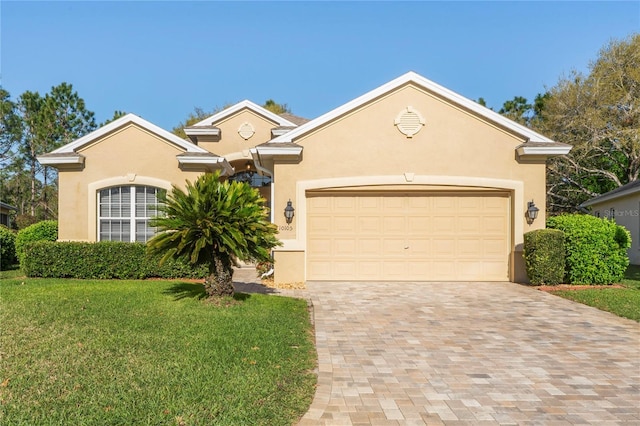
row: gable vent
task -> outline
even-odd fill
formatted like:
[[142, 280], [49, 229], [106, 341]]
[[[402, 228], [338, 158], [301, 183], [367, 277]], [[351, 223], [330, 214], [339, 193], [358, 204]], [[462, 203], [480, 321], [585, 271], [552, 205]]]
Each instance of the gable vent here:
[[424, 119], [419, 112], [409, 105], [408, 107], [400, 112], [396, 118], [394, 123], [398, 130], [408, 138], [412, 138], [414, 135], [418, 133], [425, 124], [425, 120]]

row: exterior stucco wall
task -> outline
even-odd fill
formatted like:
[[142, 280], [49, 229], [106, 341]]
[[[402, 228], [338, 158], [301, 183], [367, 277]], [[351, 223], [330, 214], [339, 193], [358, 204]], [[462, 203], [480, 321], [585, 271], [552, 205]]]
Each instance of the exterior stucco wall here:
[[[277, 124], [249, 110], [245, 109], [213, 124], [220, 129], [220, 137], [218, 142], [209, 141], [197, 143], [199, 146], [211, 152], [221, 156], [225, 156], [229, 162], [239, 159], [246, 158], [251, 161], [250, 149], [259, 144], [266, 142], [271, 139], [271, 130], [277, 126]], [[254, 127], [255, 134], [247, 140], [243, 139], [238, 133], [238, 129], [246, 122], [250, 123]]]
[[[304, 147], [303, 158], [299, 164], [275, 164], [275, 191], [273, 203], [275, 221], [280, 230], [280, 237], [285, 243], [279, 258], [290, 256], [291, 250], [305, 251], [306, 241], [306, 190], [327, 187], [355, 187], [375, 185], [392, 185], [398, 188], [407, 188], [417, 185], [444, 185], [452, 189], [459, 187], [484, 187], [506, 189], [511, 192], [512, 249], [511, 276], [513, 281], [526, 281], [521, 256], [523, 232], [545, 227], [545, 165], [543, 161], [529, 162], [517, 161], [515, 149], [523, 140], [421, 89], [408, 85], [374, 101], [347, 115], [339, 118], [314, 132], [295, 141]], [[394, 126], [394, 119], [410, 105], [424, 117], [426, 124], [416, 135], [409, 139]], [[526, 202], [533, 199], [540, 208], [538, 219], [531, 225], [527, 224], [524, 216]], [[296, 210], [296, 217], [291, 225], [286, 225], [282, 211], [290, 198]], [[280, 274], [276, 266], [276, 281], [280, 281]], [[295, 280], [303, 280], [303, 275]]]
[[79, 151], [85, 158], [85, 167], [81, 170], [59, 170], [59, 211], [61, 212], [59, 220], [59, 240], [95, 241], [97, 237], [96, 227], [97, 219], [96, 212], [97, 190], [111, 186], [128, 185], [149, 185], [169, 189], [173, 183], [183, 188], [186, 180], [193, 180], [202, 173], [180, 170], [176, 156], [183, 152], [179, 148], [163, 139], [135, 125], [130, 124], [100, 139]]
[[[593, 214], [602, 217], [614, 218], [617, 224], [624, 226], [631, 234], [632, 244], [628, 251], [630, 263], [636, 265], [640, 265], [640, 194], [636, 193], [615, 199], [593, 204], [591, 207]], [[611, 217], [611, 209], [614, 209], [614, 215]]]

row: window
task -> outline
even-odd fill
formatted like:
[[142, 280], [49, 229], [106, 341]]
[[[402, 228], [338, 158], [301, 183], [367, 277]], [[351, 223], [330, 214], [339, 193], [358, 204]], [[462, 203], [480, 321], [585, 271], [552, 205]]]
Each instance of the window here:
[[2, 213], [0, 213], [0, 225], [4, 225], [8, 227], [9, 225], [9, 218], [8, 214]]
[[147, 186], [120, 186], [100, 190], [98, 194], [98, 237], [99, 241], [147, 242], [155, 233], [155, 228], [149, 227], [149, 220], [155, 215], [158, 204], [158, 196], [163, 189]]

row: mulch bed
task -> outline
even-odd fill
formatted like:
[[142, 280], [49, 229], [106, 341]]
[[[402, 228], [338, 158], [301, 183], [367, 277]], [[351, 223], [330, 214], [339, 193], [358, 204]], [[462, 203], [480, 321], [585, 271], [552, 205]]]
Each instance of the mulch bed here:
[[626, 288], [620, 284], [604, 285], [581, 285], [559, 284], [561, 285], [550, 286], [546, 285], [536, 286], [537, 290], [546, 292], [563, 291], [576, 291], [592, 289], [618, 288]]

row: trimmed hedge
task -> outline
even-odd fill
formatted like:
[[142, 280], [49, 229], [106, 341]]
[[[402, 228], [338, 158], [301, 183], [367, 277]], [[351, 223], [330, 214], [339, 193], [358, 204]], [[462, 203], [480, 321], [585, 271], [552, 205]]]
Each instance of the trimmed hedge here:
[[11, 230], [4, 225], [0, 225], [0, 270], [5, 270], [16, 263], [17, 259], [15, 249], [15, 244], [16, 234]]
[[56, 241], [58, 237], [58, 225], [57, 221], [50, 220], [38, 222], [18, 231], [16, 238], [15, 245], [16, 255], [22, 267], [25, 247], [29, 243], [37, 241]]
[[170, 259], [159, 266], [160, 256], [149, 256], [146, 252], [146, 245], [141, 243], [115, 242], [99, 242], [95, 243], [79, 242], [57, 242], [41, 241], [28, 244], [25, 248], [25, 254], [22, 268], [27, 277], [98, 279], [141, 279], [157, 277], [162, 278], [203, 278], [209, 274], [206, 266], [193, 267], [185, 261]]
[[621, 281], [629, 264], [627, 249], [631, 244], [631, 235], [624, 227], [617, 225], [615, 221], [583, 214], [566, 214], [549, 218], [547, 222], [547, 227], [563, 231], [565, 235], [566, 259], [566, 272], [565, 277], [571, 284], [611, 284]]
[[562, 283], [565, 275], [565, 246], [564, 242], [565, 236], [562, 231], [554, 229], [541, 229], [525, 233], [524, 236], [524, 256], [526, 267], [526, 272], [531, 284], [538, 285], [546, 284], [549, 285], [556, 285]]

